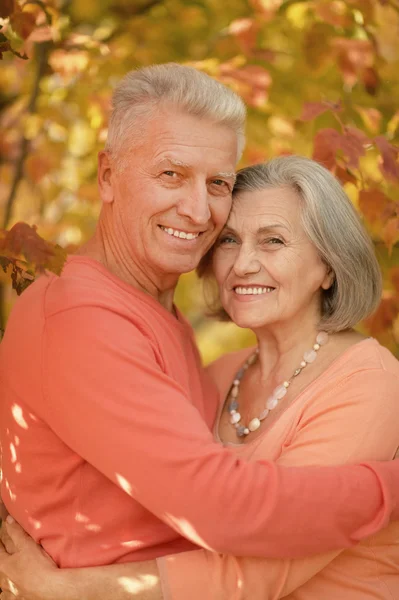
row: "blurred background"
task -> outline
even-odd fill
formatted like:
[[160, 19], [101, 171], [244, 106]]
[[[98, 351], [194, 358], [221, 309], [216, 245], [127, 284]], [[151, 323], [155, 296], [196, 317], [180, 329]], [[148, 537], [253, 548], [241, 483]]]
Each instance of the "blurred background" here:
[[[128, 70], [150, 64], [172, 61], [195, 66], [239, 92], [249, 107], [247, 146], [240, 167], [280, 154], [297, 153], [316, 158], [338, 176], [372, 236], [384, 277], [384, 293], [378, 311], [360, 327], [399, 356], [399, 0], [34, 0], [28, 1], [0, 0], [0, 305], [0, 329], [6, 327], [7, 316], [15, 299], [43, 267], [59, 272], [67, 252], [72, 252], [92, 234], [99, 211], [96, 177], [97, 153], [105, 141], [112, 88]], [[223, 353], [254, 342], [249, 333], [229, 323], [221, 323], [207, 319], [201, 288], [193, 272], [182, 277], [177, 293], [177, 303], [192, 322], [206, 363]]]

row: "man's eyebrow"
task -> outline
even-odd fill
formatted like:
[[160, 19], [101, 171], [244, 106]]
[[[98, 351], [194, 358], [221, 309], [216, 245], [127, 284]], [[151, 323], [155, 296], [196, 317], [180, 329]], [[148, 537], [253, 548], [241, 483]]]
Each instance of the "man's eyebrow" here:
[[[193, 166], [178, 159], [166, 156], [160, 160], [156, 165], [160, 166], [163, 164], [168, 164], [172, 166], [176, 166], [181, 167], [189, 169]], [[230, 179], [235, 183], [236, 177], [236, 172], [219, 172], [215, 174], [214, 173], [213, 177], [222, 177]]]
[[173, 166], [177, 166], [185, 168], [190, 168], [191, 166], [189, 164], [174, 158], [166, 156], [157, 162], [158, 167], [159, 166], [163, 164], [167, 164]]
[[236, 177], [236, 173], [234, 172], [220, 172], [215, 174], [215, 177], [222, 177], [232, 179], [235, 183]]

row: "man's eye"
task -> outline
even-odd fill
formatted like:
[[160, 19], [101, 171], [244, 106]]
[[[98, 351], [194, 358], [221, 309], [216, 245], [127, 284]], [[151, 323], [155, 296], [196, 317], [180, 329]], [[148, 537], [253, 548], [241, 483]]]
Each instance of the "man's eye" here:
[[176, 172], [171, 170], [166, 170], [168, 171], [164, 171], [163, 174], [168, 176], [169, 177], [173, 177], [177, 176], [177, 173]]
[[213, 182], [212, 183], [220, 187], [222, 187], [224, 186], [228, 188], [229, 187], [227, 182], [223, 180], [219, 179], [215, 179], [211, 181]]

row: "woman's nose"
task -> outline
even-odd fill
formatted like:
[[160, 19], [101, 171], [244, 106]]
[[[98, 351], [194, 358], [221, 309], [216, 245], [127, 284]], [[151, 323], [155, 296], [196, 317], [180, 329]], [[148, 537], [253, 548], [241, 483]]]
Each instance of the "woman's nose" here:
[[245, 277], [246, 275], [255, 274], [259, 272], [261, 268], [261, 265], [254, 251], [248, 250], [242, 247], [237, 257], [233, 267], [235, 274], [240, 277]]

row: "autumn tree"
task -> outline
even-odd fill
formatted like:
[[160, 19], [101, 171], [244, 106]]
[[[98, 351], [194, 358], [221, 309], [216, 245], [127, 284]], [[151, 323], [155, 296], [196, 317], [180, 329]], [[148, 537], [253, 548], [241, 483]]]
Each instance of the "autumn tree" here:
[[[384, 276], [384, 294], [378, 311], [360, 327], [398, 354], [399, 344], [399, 224], [398, 205], [399, 171], [398, 154], [399, 120], [399, 0], [231, 0], [227, 3], [216, 0], [26, 0], [2, 0], [0, 4], [0, 56], [2, 60], [0, 72], [1, 133], [0, 142], [0, 203], [3, 227], [0, 233], [1, 313], [3, 326], [13, 300], [43, 268], [60, 272], [67, 251], [72, 251], [92, 233], [100, 209], [96, 185], [96, 153], [104, 145], [112, 87], [130, 69], [153, 63], [173, 61], [194, 65], [238, 91], [249, 107], [247, 147], [242, 162], [243, 166], [280, 154], [295, 153], [311, 156], [325, 165], [340, 179], [371, 234]], [[250, 334], [231, 325], [205, 321], [195, 274], [187, 274], [178, 286], [178, 301], [195, 326], [200, 346], [207, 359], [251, 341]]]

